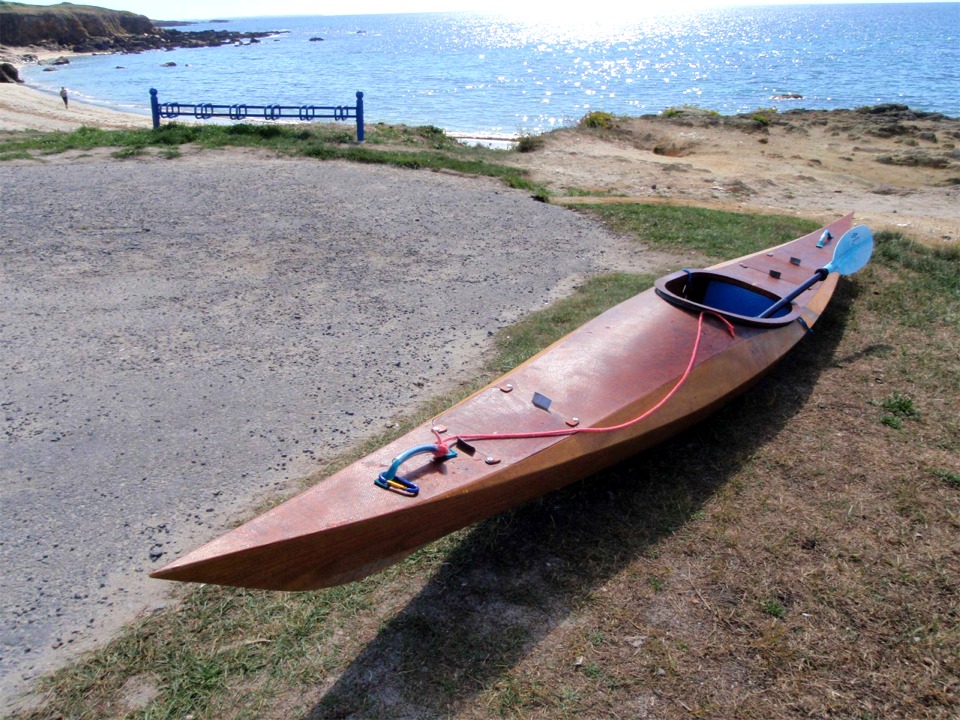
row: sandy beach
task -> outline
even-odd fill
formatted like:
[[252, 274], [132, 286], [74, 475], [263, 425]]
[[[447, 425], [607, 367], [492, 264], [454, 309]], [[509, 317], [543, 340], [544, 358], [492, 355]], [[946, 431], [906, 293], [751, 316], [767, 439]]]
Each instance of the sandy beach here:
[[[275, 157], [241, 150], [189, 152], [172, 162], [148, 155], [119, 162], [106, 151], [0, 162], [5, 198], [0, 217], [7, 243], [2, 262], [2, 281], [17, 302], [0, 333], [0, 344], [15, 349], [2, 383], [14, 392], [6, 416], [8, 461], [1, 464], [5, 523], [15, 517], [0, 554], [6, 572], [31, 580], [5, 590], [1, 701], [7, 701], [38, 673], [60, 664], [162, 599], [168, 588], [144, 577], [156, 564], [208, 538], [265, 494], [284, 491], [327, 457], [393, 421], [395, 414], [477, 372], [493, 331], [570, 290], [585, 275], [613, 270], [656, 271], [675, 260], [629, 246], [595, 221], [561, 206], [584, 200], [563, 194], [574, 189], [594, 201], [682, 203], [735, 210], [790, 213], [827, 220], [851, 211], [876, 230], [890, 228], [931, 243], [960, 241], [960, 121], [838, 111], [785, 114], [764, 126], [723, 123], [708, 117], [622, 119], [615, 132], [556, 131], [538, 151], [508, 156], [558, 195], [549, 205], [487, 179]], [[0, 132], [149, 127], [150, 118], [70, 102], [22, 85], [0, 84]], [[47, 524], [40, 540], [30, 522], [39, 516]], [[448, 248], [439, 265], [432, 247]]]
[[[69, 107], [65, 107], [59, 96], [38, 90], [25, 84], [0, 83], [0, 132], [15, 131], [70, 131], [86, 125], [108, 129], [151, 128], [151, 119], [145, 115], [115, 111], [70, 99]], [[0, 61], [9, 62], [20, 69], [25, 63], [22, 57], [30, 55], [42, 60], [63, 56], [68, 58], [77, 54], [67, 51], [57, 51], [41, 48], [9, 48], [0, 46]]]
[[71, 131], [83, 126], [91, 126], [109, 129], [142, 128], [151, 128], [151, 119], [147, 116], [119, 112], [71, 100], [67, 109], [59, 97], [22, 85], [3, 83], [0, 87], [0, 131]]

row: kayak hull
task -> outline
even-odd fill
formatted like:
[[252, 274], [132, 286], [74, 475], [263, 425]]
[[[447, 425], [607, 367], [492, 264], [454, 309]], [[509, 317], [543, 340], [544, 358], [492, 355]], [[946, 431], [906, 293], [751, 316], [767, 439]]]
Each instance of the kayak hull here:
[[[284, 503], [151, 574], [155, 578], [279, 590], [308, 590], [358, 580], [395, 562], [436, 539], [618, 463], [700, 421], [753, 385], [810, 331], [831, 298], [839, 276], [833, 272], [796, 299], [783, 315], [768, 322], [733, 321], [733, 331], [715, 315], [738, 316], [738, 312], [700, 313], [696, 307], [683, 307], [664, 297], [682, 283], [673, 275], [589, 322], [502, 377], [435, 418]], [[737, 310], [754, 301], [753, 294], [773, 303], [828, 263], [833, 249], [817, 246], [821, 230], [781, 246], [713, 266], [709, 278], [731, 286]], [[434, 441], [438, 434], [468, 439], [455, 447], [458, 456], [443, 460], [420, 455], [402, 468], [402, 477], [420, 488], [416, 498], [377, 487], [374, 483], [406, 449]], [[660, 405], [644, 420], [610, 432], [578, 432], [586, 428], [606, 428], [627, 423]], [[851, 214], [826, 227], [838, 238], [853, 224]], [[492, 436], [517, 433], [578, 433], [503, 439]]]

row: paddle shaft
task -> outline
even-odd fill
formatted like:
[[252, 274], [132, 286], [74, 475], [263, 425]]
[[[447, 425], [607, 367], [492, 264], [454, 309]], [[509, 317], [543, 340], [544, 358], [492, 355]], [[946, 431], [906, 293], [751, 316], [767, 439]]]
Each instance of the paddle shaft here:
[[784, 297], [778, 301], [758, 316], [760, 318], [767, 318], [771, 317], [782, 308], [788, 305], [796, 298], [815, 283], [824, 280], [828, 276], [829, 272], [826, 268], [821, 268], [810, 278]]

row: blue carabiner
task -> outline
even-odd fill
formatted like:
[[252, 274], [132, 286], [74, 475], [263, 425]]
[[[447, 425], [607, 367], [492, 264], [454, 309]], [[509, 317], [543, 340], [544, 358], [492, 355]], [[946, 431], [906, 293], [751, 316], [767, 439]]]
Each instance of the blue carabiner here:
[[415, 455], [429, 453], [433, 455], [436, 461], [442, 461], [456, 457], [458, 453], [449, 449], [445, 455], [438, 455], [442, 449], [436, 444], [426, 444], [417, 446], [405, 451], [396, 457], [389, 468], [380, 474], [374, 482], [379, 487], [412, 497], [418, 496], [419, 487], [414, 483], [397, 475], [400, 465]]

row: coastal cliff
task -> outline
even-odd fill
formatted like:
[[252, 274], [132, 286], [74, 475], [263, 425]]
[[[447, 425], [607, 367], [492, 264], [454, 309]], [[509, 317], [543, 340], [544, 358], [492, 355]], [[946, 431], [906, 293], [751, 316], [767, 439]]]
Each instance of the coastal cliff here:
[[56, 49], [68, 49], [74, 52], [109, 52], [130, 53], [163, 48], [213, 46], [245, 40], [251, 41], [274, 33], [244, 33], [210, 30], [194, 32], [184, 32], [157, 27], [148, 17], [130, 12], [109, 10], [105, 8], [64, 3], [51, 6], [38, 6], [21, 3], [0, 1], [0, 45], [17, 47], [41, 46]]
[[153, 23], [145, 16], [125, 11], [114, 11], [103, 8], [65, 3], [44, 7], [11, 2], [0, 2], [0, 43], [11, 46], [48, 45], [72, 46], [98, 39], [151, 33], [155, 31]]

